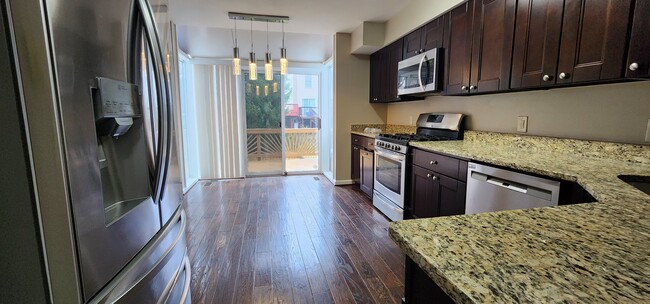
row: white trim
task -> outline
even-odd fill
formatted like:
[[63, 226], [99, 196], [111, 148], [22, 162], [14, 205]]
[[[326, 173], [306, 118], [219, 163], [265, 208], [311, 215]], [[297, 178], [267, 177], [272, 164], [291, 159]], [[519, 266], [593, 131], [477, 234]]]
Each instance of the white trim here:
[[333, 183], [336, 186], [349, 185], [353, 185], [354, 183], [354, 181], [350, 179], [351, 180], [334, 180]]

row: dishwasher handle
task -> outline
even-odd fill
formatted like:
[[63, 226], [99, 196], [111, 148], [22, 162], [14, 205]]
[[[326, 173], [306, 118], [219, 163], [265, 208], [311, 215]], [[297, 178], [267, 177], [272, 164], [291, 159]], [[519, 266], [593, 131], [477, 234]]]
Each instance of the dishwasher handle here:
[[471, 178], [484, 182], [488, 183], [492, 185], [535, 197], [549, 201], [553, 200], [552, 199], [552, 192], [548, 190], [542, 189], [527, 185], [515, 182], [481, 173], [472, 170], [471, 174]]

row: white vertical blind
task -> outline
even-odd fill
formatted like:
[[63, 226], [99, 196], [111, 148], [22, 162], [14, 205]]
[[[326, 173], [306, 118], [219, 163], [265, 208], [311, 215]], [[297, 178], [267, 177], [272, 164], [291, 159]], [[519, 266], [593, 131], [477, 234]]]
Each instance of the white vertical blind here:
[[201, 175], [201, 179], [237, 178], [245, 176], [242, 147], [245, 141], [244, 128], [245, 121], [244, 110], [244, 101], [241, 92], [241, 79], [232, 74], [232, 67], [228, 65], [195, 65], [194, 74], [195, 90], [198, 114], [197, 118]]

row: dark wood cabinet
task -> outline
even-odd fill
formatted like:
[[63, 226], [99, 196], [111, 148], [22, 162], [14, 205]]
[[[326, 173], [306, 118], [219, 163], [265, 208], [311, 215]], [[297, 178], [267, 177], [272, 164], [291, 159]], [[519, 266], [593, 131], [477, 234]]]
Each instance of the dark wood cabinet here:
[[374, 103], [391, 102], [400, 101], [397, 91], [397, 72], [398, 64], [402, 59], [403, 39], [399, 39], [391, 44], [377, 51], [370, 56], [370, 102]]
[[650, 78], [650, 1], [635, 1], [634, 16], [632, 21], [629, 46], [627, 58], [625, 77], [632, 78]]
[[436, 303], [437, 304], [453, 304], [454, 302], [413, 260], [406, 256], [405, 269], [405, 303], [412, 304]]
[[353, 144], [352, 146], [351, 157], [351, 178], [354, 183], [359, 184], [360, 182], [360, 154], [361, 150], [360, 150], [359, 146]]
[[517, 28], [513, 53], [513, 58], [511, 88], [530, 88], [620, 79], [624, 76], [625, 61], [626, 57], [625, 48], [632, 10], [632, 0], [604, 0], [600, 1], [578, 0], [555, 1], [547, 0], [520, 0], [517, 12]]
[[465, 208], [467, 162], [454, 158], [434, 153], [424, 151], [414, 148], [411, 169], [411, 191], [410, 202], [407, 212], [407, 217], [414, 218], [423, 218], [464, 214]]
[[510, 86], [510, 80], [512, 57], [512, 49], [515, 26], [516, 0], [475, 0], [473, 19], [474, 26], [473, 35], [471, 65], [469, 88], [469, 94], [503, 91], [508, 90]]
[[444, 27], [444, 23], [445, 15], [434, 20], [414, 31], [404, 37], [402, 58], [408, 58], [435, 48], [439, 48], [443, 47]]
[[449, 12], [444, 27], [444, 51], [446, 60], [445, 69], [445, 91], [446, 95], [456, 95], [467, 94], [469, 89], [471, 62], [472, 26], [474, 7], [474, 1], [470, 0]]
[[360, 189], [368, 196], [372, 197], [374, 185], [374, 154], [372, 151], [362, 150], [360, 152]]
[[448, 58], [446, 68], [446, 95], [459, 95], [494, 92], [508, 90], [510, 86], [510, 80], [516, 9], [516, 0], [476, 0], [469, 1], [453, 10], [449, 13], [445, 34], [446, 39], [445, 52]]
[[625, 49], [632, 5], [632, 0], [601, 0], [597, 1], [585, 0], [566, 0], [564, 9], [557, 75], [551, 75], [550, 78], [557, 78], [556, 82], [560, 84], [604, 80], [619, 79], [623, 77], [626, 56]]
[[370, 88], [369, 101], [372, 103], [376, 103], [383, 101], [382, 91], [383, 93], [382, 80], [384, 77], [385, 72], [384, 63], [385, 53], [385, 49], [381, 49], [370, 56]]
[[353, 134], [351, 136], [351, 179], [357, 184], [359, 184], [360, 189], [371, 198], [374, 186], [374, 138], [367, 137], [359, 135]]

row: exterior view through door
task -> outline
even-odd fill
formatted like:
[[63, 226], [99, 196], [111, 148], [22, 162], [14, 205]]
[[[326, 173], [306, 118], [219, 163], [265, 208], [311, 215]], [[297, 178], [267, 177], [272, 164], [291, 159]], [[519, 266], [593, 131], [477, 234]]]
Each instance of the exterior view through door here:
[[262, 175], [273, 174], [319, 172], [319, 159], [320, 101], [320, 78], [318, 74], [289, 74], [283, 77], [275, 73], [272, 81], [266, 81], [263, 74], [258, 74], [257, 80], [250, 80], [248, 73], [243, 73], [246, 104], [246, 132], [247, 142], [246, 146], [248, 175]]

